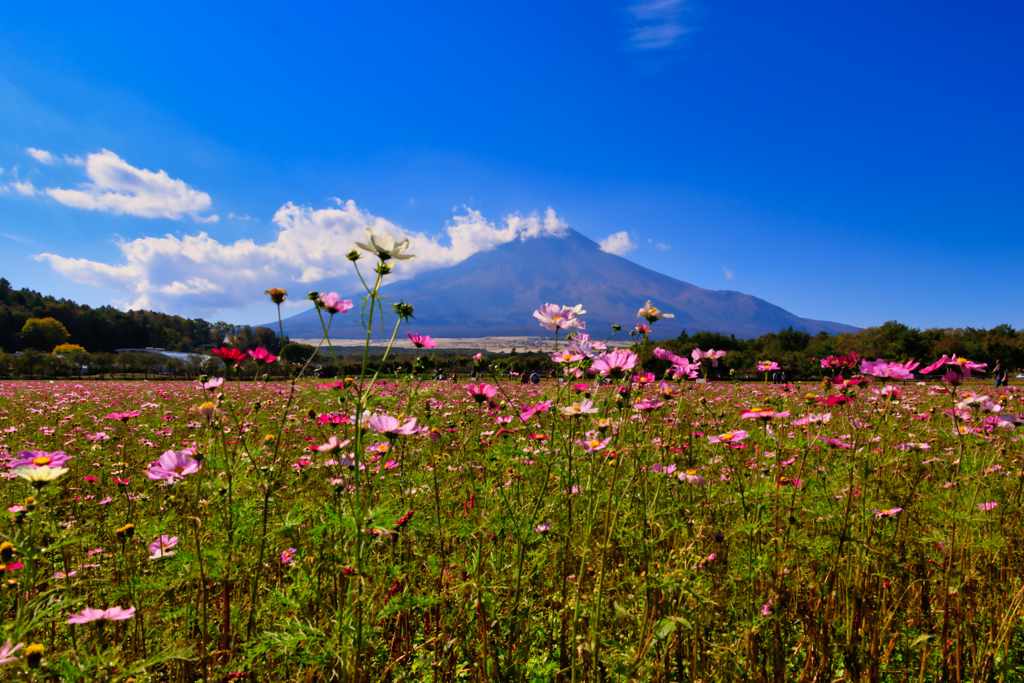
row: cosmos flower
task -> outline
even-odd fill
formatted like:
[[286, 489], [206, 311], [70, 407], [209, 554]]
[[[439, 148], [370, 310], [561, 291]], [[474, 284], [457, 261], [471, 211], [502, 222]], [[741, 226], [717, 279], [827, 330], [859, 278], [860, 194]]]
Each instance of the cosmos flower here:
[[562, 351], [549, 354], [550, 358], [556, 363], [562, 364], [578, 362], [583, 360], [587, 357], [575, 349], [570, 344], [570, 347]]
[[860, 371], [862, 374], [869, 375], [885, 379], [902, 380], [911, 380], [914, 378], [913, 371], [919, 364], [912, 361], [903, 364], [895, 362], [889, 363], [881, 359], [872, 362], [865, 359], [861, 363]]
[[269, 353], [266, 349], [260, 348], [256, 348], [256, 349], [248, 351], [248, 355], [258, 362], [266, 363], [270, 363], [276, 360], [277, 357]]
[[782, 418], [789, 417], [790, 413], [788, 411], [778, 412], [772, 409], [758, 408], [754, 408], [742, 411], [740, 415], [741, 419], [757, 419], [767, 421], [776, 418]]
[[596, 414], [598, 411], [591, 400], [587, 399], [562, 409], [562, 414], [569, 416], [578, 416], [586, 414]]
[[282, 288], [275, 287], [264, 291], [264, 293], [270, 296], [273, 303], [280, 304], [284, 301], [287, 294], [287, 290]]
[[291, 564], [294, 560], [297, 554], [297, 550], [294, 548], [289, 548], [282, 552], [281, 557], [281, 563], [285, 565]]
[[482, 382], [478, 384], [471, 383], [466, 386], [466, 391], [472, 399], [478, 403], [481, 403], [492, 398], [497, 392], [496, 388], [488, 384]]
[[872, 510], [873, 514], [880, 518], [887, 517], [892, 517], [903, 511], [903, 508], [899, 507], [895, 508], [883, 510]]
[[364, 234], [368, 244], [356, 242], [357, 246], [366, 251], [376, 254], [382, 262], [393, 258], [403, 260], [414, 258], [414, 255], [404, 253], [410, 248], [410, 240], [407, 238], [399, 242], [387, 232], [378, 238], [371, 228], [364, 228]]
[[677, 475], [678, 479], [682, 482], [694, 485], [706, 485], [707, 481], [705, 478], [697, 474], [695, 470], [687, 470]]
[[70, 625], [80, 625], [102, 620], [117, 621], [125, 620], [133, 617], [136, 610], [134, 606], [126, 609], [119, 606], [115, 606], [105, 610], [90, 608], [86, 608], [82, 610], [81, 614], [70, 614], [66, 623]]
[[221, 347], [223, 348], [212, 349], [212, 353], [223, 359], [225, 365], [231, 362], [237, 364], [247, 358], [247, 354], [240, 350], [229, 347]]
[[735, 430], [737, 431], [727, 432], [716, 436], [714, 435], [707, 436], [709, 444], [722, 443], [728, 444], [737, 443], [745, 439], [749, 436], [748, 432], [741, 430]]
[[575, 319], [576, 315], [574, 309], [564, 309], [557, 304], [546, 303], [532, 314], [539, 321], [541, 326], [553, 332], [559, 329], [566, 329], [576, 325]]
[[122, 412], [124, 413], [117, 412], [106, 415], [104, 419], [110, 419], [119, 420], [123, 422], [126, 422], [131, 419], [140, 415], [142, 411], [131, 411], [129, 412]]
[[764, 371], [764, 372], [781, 369], [777, 362], [764, 360], [759, 362], [757, 366], [758, 371]]
[[326, 310], [332, 315], [336, 313], [345, 313], [354, 307], [352, 300], [341, 300], [336, 292], [321, 294], [317, 300], [322, 308]]
[[155, 560], [175, 555], [175, 551], [167, 551], [171, 548], [175, 547], [179, 541], [178, 537], [169, 536], [165, 534], [158, 537], [148, 547], [150, 554], [149, 560]]
[[435, 348], [437, 344], [430, 336], [417, 334], [408, 331], [407, 335], [411, 342], [418, 348]]
[[674, 318], [674, 314], [664, 313], [654, 306], [652, 304], [651, 300], [648, 300], [644, 306], [638, 312], [637, 317], [644, 317], [650, 324], [664, 318]]
[[52, 452], [23, 450], [18, 453], [18, 458], [13, 461], [7, 466], [12, 469], [23, 467], [35, 468], [46, 466], [53, 468], [58, 467], [62, 467], [68, 463], [72, 458], [64, 452], [60, 451]]
[[604, 376], [610, 376], [621, 377], [628, 371], [635, 367], [637, 360], [636, 354], [628, 350], [620, 349], [605, 354], [594, 361], [591, 370]]
[[156, 461], [152, 463], [146, 473], [149, 479], [155, 481], [168, 481], [172, 482], [178, 479], [183, 479], [186, 475], [198, 472], [201, 468], [201, 463], [191, 457], [196, 452], [190, 448], [179, 452], [168, 450]]
[[317, 452], [333, 453], [338, 451], [345, 447], [350, 441], [350, 439], [345, 439], [344, 441], [340, 441], [337, 436], [333, 436], [328, 437], [327, 443], [316, 447]]
[[608, 437], [604, 439], [577, 440], [577, 444], [585, 447], [586, 452], [590, 453], [602, 450], [610, 443], [612, 437]]
[[657, 401], [645, 396], [641, 401], [633, 405], [634, 410], [641, 412], [645, 412], [655, 410], [664, 405], [664, 401]]
[[9, 637], [1, 648], [0, 646], [0, 666], [2, 666], [17, 661], [17, 658], [12, 655], [24, 647], [23, 642], [13, 646]]
[[939, 368], [944, 365], [947, 365], [959, 368], [965, 379], [971, 378], [971, 372], [975, 370], [984, 374], [987, 364], [979, 364], [961, 357], [955, 355], [951, 357], [943, 354], [941, 358], [933, 364], [921, 369], [919, 372], [923, 374], [927, 374]]
[[368, 425], [371, 430], [385, 435], [391, 438], [399, 436], [406, 436], [415, 434], [419, 431], [416, 426], [417, 418], [413, 417], [403, 424], [400, 424], [399, 420], [393, 417], [385, 415], [373, 415], [368, 421]]
[[20, 467], [13, 470], [14, 474], [28, 481], [36, 488], [40, 488], [64, 475], [69, 470], [66, 468], [44, 466], [34, 467]]
[[704, 359], [711, 360], [713, 368], [718, 366], [718, 359], [723, 358], [727, 353], [727, 351], [710, 349], [706, 352], [703, 351], [696, 347], [691, 353], [693, 360], [698, 363]]

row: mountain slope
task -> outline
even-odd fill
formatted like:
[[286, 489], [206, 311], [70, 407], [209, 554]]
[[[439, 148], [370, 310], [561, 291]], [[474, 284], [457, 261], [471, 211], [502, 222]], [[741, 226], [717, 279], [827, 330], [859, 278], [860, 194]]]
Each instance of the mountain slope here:
[[[610, 323], [618, 323], [628, 330], [637, 322], [637, 310], [649, 299], [664, 312], [676, 314], [674, 319], [658, 321], [654, 329], [656, 338], [675, 337], [682, 329], [718, 331], [747, 339], [791, 326], [811, 332], [855, 332], [857, 328], [833, 322], [804, 319], [766, 301], [739, 292], [707, 290], [682, 282], [601, 250], [596, 243], [571, 229], [565, 238], [544, 237], [512, 242], [475, 255], [453, 266], [432, 271], [384, 287], [381, 293], [415, 306], [415, 329], [435, 337], [550, 336], [531, 315], [542, 303], [584, 304], [587, 329], [599, 336], [610, 333]], [[314, 310], [284, 320], [284, 332], [293, 338], [310, 338], [323, 334]], [[335, 316], [331, 337], [350, 338], [365, 335], [355, 315]]]

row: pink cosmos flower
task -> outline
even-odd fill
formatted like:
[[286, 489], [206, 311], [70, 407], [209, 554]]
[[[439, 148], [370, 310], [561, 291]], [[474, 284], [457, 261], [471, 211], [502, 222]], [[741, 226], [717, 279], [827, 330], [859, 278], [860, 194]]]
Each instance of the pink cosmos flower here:
[[533, 316], [539, 321], [541, 326], [550, 331], [555, 331], [559, 329], [566, 329], [578, 325], [580, 321], [575, 321], [576, 313], [574, 309], [563, 309], [560, 305], [547, 303], [533, 313]]
[[482, 353], [476, 353], [472, 358], [475, 364], [476, 363], [480, 363], [483, 359], [484, 357]]
[[417, 418], [413, 417], [403, 424], [400, 424], [398, 419], [385, 415], [375, 415], [369, 418], [368, 423], [369, 428], [390, 438], [401, 436], [413, 435], [419, 431], [416, 426]]
[[472, 399], [478, 403], [482, 403], [487, 400], [489, 400], [497, 393], [497, 389], [493, 386], [482, 382], [478, 384], [471, 383], [466, 386], [466, 391]]
[[36, 468], [45, 466], [53, 468], [65, 467], [68, 462], [72, 458], [62, 451], [52, 452], [23, 450], [18, 453], [18, 458], [9, 463], [8, 467], [12, 469], [22, 467]]
[[687, 470], [677, 475], [678, 479], [682, 482], [694, 485], [706, 485], [707, 481], [705, 478], [697, 474], [695, 470]]
[[872, 510], [873, 514], [880, 518], [885, 517], [892, 517], [896, 515], [904, 509], [902, 508], [891, 508], [893, 509], [879, 510]]
[[415, 346], [417, 348], [435, 348], [437, 344], [429, 335], [420, 335], [412, 332], [408, 332], [407, 335], [410, 340]]
[[714, 435], [707, 436], [709, 444], [722, 443], [728, 444], [737, 443], [745, 439], [749, 436], [749, 433], [743, 430], [735, 430], [737, 431], [727, 432], [716, 436]]
[[550, 358], [556, 363], [562, 364], [573, 363], [583, 360], [587, 357], [570, 346], [569, 348], [559, 352], [549, 354]]
[[631, 351], [622, 349], [610, 352], [605, 354], [594, 361], [591, 370], [604, 376], [612, 375], [620, 377], [635, 367], [637, 359], [636, 354]]
[[191, 457], [195, 453], [195, 449], [186, 449], [179, 452], [168, 450], [156, 461], [152, 463], [146, 473], [149, 479], [155, 481], [163, 480], [172, 482], [178, 479], [183, 479], [186, 475], [198, 472], [201, 468], [201, 463]]
[[882, 359], [878, 359], [874, 362], [866, 360], [862, 360], [860, 370], [862, 374], [870, 375], [885, 379], [904, 380], [913, 380], [913, 370], [918, 367], [921, 363], [914, 363], [912, 360], [902, 364], [896, 362], [888, 363]]
[[319, 298], [320, 305], [332, 315], [336, 313], [344, 313], [353, 308], [353, 304], [351, 300], [341, 300], [336, 292], [322, 294]]
[[602, 440], [600, 439], [580, 440], [576, 441], [577, 444], [585, 447], [586, 452], [590, 453], [605, 449], [612, 439], [610, 436]]
[[760, 361], [757, 366], [758, 371], [763, 371], [765, 372], [775, 370], [779, 370], [780, 366], [774, 361]]
[[99, 441], [108, 440], [111, 438], [104, 432], [99, 432], [85, 435], [85, 439], [92, 441]]
[[937, 369], [943, 365], [956, 366], [961, 370], [965, 379], [969, 379], [974, 369], [984, 374], [987, 364], [980, 364], [973, 362], [961, 357], [954, 356], [950, 357], [943, 353], [943, 356], [936, 362], [919, 371], [923, 374], [927, 374]]
[[711, 360], [713, 368], [718, 366], [718, 359], [723, 358], [727, 353], [727, 351], [710, 349], [706, 352], [702, 351], [698, 348], [695, 348], [691, 353], [693, 360], [698, 363], [704, 359]]
[[649, 334], [650, 330], [650, 326], [643, 324], [637, 324], [635, 329], [638, 333], [643, 335], [645, 334]]
[[212, 391], [220, 387], [224, 383], [224, 378], [213, 378], [206, 382], [201, 384], [201, 386], [204, 390], [208, 390]]
[[2, 666], [17, 661], [17, 658], [12, 655], [23, 647], [25, 645], [22, 643], [12, 646], [12, 641], [8, 638], [2, 647], [0, 647], [0, 666]]
[[639, 402], [634, 404], [633, 408], [637, 411], [643, 412], [655, 410], [664, 405], [664, 401], [659, 401], [653, 400], [649, 397], [645, 397]]
[[768, 602], [763, 605], [760, 611], [761, 615], [767, 617], [773, 614], [772, 608], [773, 600], [770, 599]]
[[119, 606], [115, 606], [106, 610], [102, 610], [91, 608], [87, 608], [83, 609], [81, 614], [70, 614], [66, 623], [70, 625], [85, 624], [102, 620], [116, 621], [125, 620], [133, 617], [136, 610], [134, 606], [126, 609]]
[[334, 453], [345, 447], [350, 441], [350, 439], [345, 439], [344, 441], [340, 441], [337, 436], [331, 435], [328, 439], [328, 443], [315, 447], [318, 452]]
[[572, 335], [573, 344], [582, 348], [582, 345], [587, 345], [588, 348], [598, 351], [604, 351], [607, 347], [605, 343], [600, 341], [592, 341], [590, 335], [586, 333], [577, 332]]
[[988, 502], [986, 503], [980, 503], [976, 506], [982, 511], [989, 511], [993, 509], [999, 505], [995, 502]]
[[678, 386], [670, 383], [664, 380], [659, 383], [659, 393], [666, 399], [678, 398], [682, 393], [682, 389]]
[[105, 416], [105, 419], [110, 419], [119, 420], [123, 422], [127, 422], [128, 420], [138, 416], [141, 414], [141, 411], [130, 411], [132, 412], [117, 413], [119, 412], [112, 413]]
[[741, 419], [758, 419], [767, 421], [776, 418], [782, 418], [789, 417], [790, 413], [788, 411], [778, 412], [772, 409], [758, 408], [754, 408], [742, 411], [740, 415]]
[[148, 548], [150, 553], [149, 560], [156, 560], [161, 558], [176, 555], [175, 551], [167, 551], [171, 548], [175, 547], [179, 541], [178, 537], [169, 536], [165, 534], [160, 536], [151, 543]]
[[278, 358], [271, 354], [266, 349], [258, 348], [257, 349], [248, 351], [248, 355], [258, 362], [269, 363], [274, 361]]
[[656, 378], [654, 374], [649, 372], [642, 372], [638, 374], [633, 376], [632, 379], [635, 382], [641, 384], [646, 384], [654, 382]]
[[575, 416], [587, 414], [594, 414], [598, 412], [597, 408], [590, 399], [584, 400], [562, 409], [562, 413], [569, 416]]
[[297, 550], [294, 548], [290, 548], [282, 552], [281, 559], [281, 563], [285, 565], [291, 564], [297, 554]]

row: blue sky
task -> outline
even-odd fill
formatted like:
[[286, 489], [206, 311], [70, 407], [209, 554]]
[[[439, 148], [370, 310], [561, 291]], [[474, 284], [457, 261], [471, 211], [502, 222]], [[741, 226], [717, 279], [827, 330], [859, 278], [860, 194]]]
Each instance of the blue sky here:
[[233, 322], [264, 322], [274, 314], [259, 292], [276, 285], [300, 295], [311, 289], [356, 292], [343, 255], [366, 225], [411, 236], [420, 255], [404, 273], [447, 265], [505, 240], [560, 230], [566, 224], [641, 264], [702, 287], [751, 293], [802, 316], [864, 326], [895, 319], [920, 327], [1024, 325], [1021, 277], [1024, 170], [1022, 5], [1011, 3], [784, 3], [651, 0], [636, 2], [405, 3], [192, 3], [18, 4], [7, 7], [0, 28], [0, 272], [14, 284], [96, 305], [133, 305]]

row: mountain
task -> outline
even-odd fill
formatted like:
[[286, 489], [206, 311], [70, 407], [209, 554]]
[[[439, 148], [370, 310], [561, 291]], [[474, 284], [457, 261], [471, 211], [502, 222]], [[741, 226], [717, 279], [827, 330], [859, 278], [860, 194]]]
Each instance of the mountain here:
[[[676, 337], [682, 329], [714, 331], [749, 338], [791, 327], [814, 333], [824, 330], [831, 333], [856, 332], [858, 328], [838, 323], [802, 318], [754, 296], [727, 290], [706, 290], [656, 272], [621, 257], [601, 251], [597, 243], [570, 229], [565, 237], [541, 237], [512, 241], [486, 252], [480, 252], [455, 265], [420, 274], [382, 287], [382, 294], [415, 306], [415, 319], [410, 329], [439, 338], [457, 337], [514, 336], [550, 337], [531, 315], [542, 303], [583, 304], [588, 331], [599, 338], [610, 333], [610, 323], [619, 323], [627, 332], [638, 322], [637, 311], [649, 299], [663, 312], [675, 314], [675, 318], [656, 322], [653, 336], [660, 339]], [[295, 339], [319, 337], [323, 334], [316, 312], [311, 310], [284, 320], [284, 333]], [[331, 328], [331, 338], [358, 338], [366, 335], [356, 315], [336, 315]], [[351, 299], [358, 304], [363, 295], [351, 292]], [[374, 338], [382, 336], [375, 324]]]

